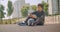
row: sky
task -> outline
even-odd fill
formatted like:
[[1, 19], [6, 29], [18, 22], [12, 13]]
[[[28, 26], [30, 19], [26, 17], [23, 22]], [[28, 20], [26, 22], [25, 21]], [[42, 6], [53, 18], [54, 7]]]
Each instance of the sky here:
[[[29, 3], [31, 5], [37, 5], [37, 4], [42, 2], [42, 0], [25, 0], [25, 3]], [[7, 0], [2, 1], [0, 0], [3, 5], [6, 5], [7, 1]], [[16, 0], [10, 0], [14, 3]], [[43, 0], [46, 2], [47, 2], [47, 0]]]
[[[42, 0], [25, 0], [25, 3], [29, 3], [31, 5], [37, 5], [37, 4], [42, 2]], [[6, 7], [4, 8], [8, 8], [5, 6], [7, 6], [7, 2], [9, 1], [6, 0], [2, 1], [0, 0], [0, 4], [1, 3]], [[14, 3], [14, 2], [18, 0], [10, 0]], [[47, 2], [47, 0], [43, 0], [46, 2]]]
[[[37, 4], [42, 2], [42, 0], [25, 0], [25, 3], [29, 3], [31, 5], [37, 5]], [[6, 0], [2, 1], [0, 0], [0, 4], [1, 2], [5, 7], [6, 9], [7, 7], [7, 5], [8, 1]], [[18, 0], [10, 0], [14, 3], [14, 2]], [[43, 0], [46, 2], [47, 2], [47, 0]]]
[[39, 3], [41, 3], [42, 0], [24, 0], [27, 2], [25, 3], [30, 3], [30, 5], [35, 5]]
[[[42, 0], [25, 0], [26, 3], [30, 3], [30, 5], [37, 5], [37, 4], [42, 2]], [[43, 0], [46, 2], [47, 2], [47, 0]]]

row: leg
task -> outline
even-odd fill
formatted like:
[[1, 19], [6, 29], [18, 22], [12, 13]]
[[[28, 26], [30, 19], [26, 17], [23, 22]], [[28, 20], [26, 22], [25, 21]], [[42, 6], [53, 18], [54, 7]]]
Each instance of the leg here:
[[27, 25], [29, 24], [27, 23], [30, 18], [31, 17], [28, 17], [25, 22], [26, 24]]
[[33, 20], [32, 18], [28, 20], [28, 26], [32, 26], [34, 22], [34, 18]]

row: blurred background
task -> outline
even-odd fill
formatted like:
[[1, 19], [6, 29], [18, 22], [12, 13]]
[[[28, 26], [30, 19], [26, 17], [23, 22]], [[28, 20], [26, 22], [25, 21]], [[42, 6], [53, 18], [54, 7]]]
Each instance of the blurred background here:
[[36, 12], [36, 8], [39, 3], [43, 4], [44, 8], [45, 16], [45, 24], [59, 24], [60, 22], [59, 18], [60, 20], [60, 0], [0, 0], [0, 24], [16, 24], [18, 22], [25, 21], [27, 17], [29, 14], [30, 13], [34, 12], [35, 10]]

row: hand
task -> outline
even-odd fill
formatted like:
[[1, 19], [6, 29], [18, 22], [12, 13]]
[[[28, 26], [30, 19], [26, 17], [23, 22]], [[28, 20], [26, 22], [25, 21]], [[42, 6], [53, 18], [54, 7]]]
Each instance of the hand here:
[[29, 17], [33, 18], [37, 18], [37, 16], [33, 14], [30, 14]]
[[37, 16], [36, 15], [32, 15], [32, 18], [37, 18]]

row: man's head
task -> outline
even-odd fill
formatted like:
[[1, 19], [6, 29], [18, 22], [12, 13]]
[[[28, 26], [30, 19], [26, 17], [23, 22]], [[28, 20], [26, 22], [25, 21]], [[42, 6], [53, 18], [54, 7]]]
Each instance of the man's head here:
[[42, 4], [38, 4], [37, 7], [37, 11], [42, 11], [43, 9], [43, 5]]

